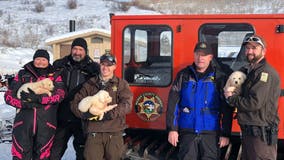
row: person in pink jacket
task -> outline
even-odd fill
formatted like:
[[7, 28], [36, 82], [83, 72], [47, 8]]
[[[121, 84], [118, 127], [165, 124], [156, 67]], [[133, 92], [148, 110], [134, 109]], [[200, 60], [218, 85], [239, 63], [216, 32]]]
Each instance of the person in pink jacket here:
[[[61, 76], [54, 71], [53, 68], [49, 62], [49, 53], [45, 50], [40, 49], [35, 52], [32, 61], [24, 65], [23, 69], [19, 71], [9, 86], [4, 96], [6, 103], [16, 108], [17, 110], [16, 116], [14, 122], [12, 136], [12, 152], [13, 160], [33, 160], [37, 159], [44, 160], [49, 159], [50, 154], [50, 150], [52, 146], [57, 125], [57, 121], [56, 117], [58, 104], [65, 96], [65, 91]], [[45, 94], [36, 94], [29, 88], [28, 92], [24, 91], [21, 92], [21, 99], [17, 98], [17, 91], [24, 83], [35, 82], [47, 78], [53, 80], [54, 88], [51, 95]]]

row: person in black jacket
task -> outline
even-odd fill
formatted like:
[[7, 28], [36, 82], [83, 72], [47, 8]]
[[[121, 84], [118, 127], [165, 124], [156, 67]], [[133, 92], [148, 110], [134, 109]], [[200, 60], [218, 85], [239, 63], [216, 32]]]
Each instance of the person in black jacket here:
[[278, 107], [278, 100], [281, 92], [280, 85], [280, 78], [277, 72], [267, 61], [265, 57], [266, 53], [266, 44], [264, 39], [258, 35], [252, 35], [245, 38], [242, 45], [245, 45], [245, 54], [249, 64], [239, 69], [242, 71], [248, 76], [242, 86], [242, 93], [239, 95], [233, 93], [227, 90], [224, 94], [227, 99], [227, 102], [232, 106], [237, 107], [238, 111], [237, 115], [237, 119], [241, 129], [242, 135], [242, 159], [249, 160], [263, 159], [270, 160], [277, 160], [277, 146], [279, 122]]
[[[53, 143], [57, 125], [56, 114], [58, 107], [58, 103], [64, 98], [65, 94], [64, 86], [61, 75], [54, 71], [52, 66], [49, 62], [49, 53], [45, 50], [40, 49], [35, 52], [32, 61], [24, 65], [23, 69], [20, 70], [12, 82], [4, 96], [6, 103], [16, 108], [17, 110], [13, 126], [12, 145], [12, 152], [13, 160], [33, 160], [37, 159], [46, 160], [50, 158], [50, 151]], [[20, 87], [24, 84], [32, 82], [36, 82], [48, 78], [52, 80], [54, 87], [50, 96], [47, 94], [35, 94], [30, 88], [28, 92], [24, 91], [21, 91]], [[17, 92], [19, 92], [21, 96], [17, 97]]]
[[58, 126], [53, 147], [51, 151], [51, 160], [60, 160], [64, 153], [67, 148], [67, 144], [71, 136], [74, 136], [73, 145], [76, 152], [76, 159], [80, 160], [84, 159], [83, 154], [85, 141], [85, 137], [82, 128], [82, 124], [81, 120], [74, 115], [71, 111], [70, 106], [70, 101], [73, 100], [74, 96], [80, 89], [83, 83], [95, 75], [99, 74], [100, 70], [99, 64], [93, 61], [87, 54], [87, 45], [86, 41], [82, 38], [77, 38], [72, 42], [71, 49], [71, 54], [62, 58], [58, 60], [53, 63], [55, 69], [60, 70], [62, 77], [67, 89], [67, 95], [65, 99], [59, 104], [58, 115]]

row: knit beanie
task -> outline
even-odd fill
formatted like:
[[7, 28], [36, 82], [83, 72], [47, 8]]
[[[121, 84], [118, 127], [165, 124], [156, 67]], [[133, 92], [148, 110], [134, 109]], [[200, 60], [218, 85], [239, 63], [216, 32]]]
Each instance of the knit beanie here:
[[76, 38], [72, 43], [71, 48], [73, 48], [75, 46], [79, 46], [83, 48], [84, 48], [84, 49], [87, 54], [87, 41], [86, 43], [85, 39], [81, 38]]
[[47, 50], [42, 49], [38, 49], [38, 51], [37, 49], [33, 57], [33, 60], [35, 60], [35, 58], [39, 57], [43, 57], [47, 59], [49, 63], [50, 59], [50, 57], [47, 51]]

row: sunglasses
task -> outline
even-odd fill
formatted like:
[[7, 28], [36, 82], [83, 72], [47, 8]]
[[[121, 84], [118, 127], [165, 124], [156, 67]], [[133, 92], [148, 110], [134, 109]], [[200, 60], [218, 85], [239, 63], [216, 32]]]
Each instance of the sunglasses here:
[[104, 55], [100, 57], [100, 62], [107, 61], [108, 61], [114, 64], [116, 63], [116, 61], [114, 57], [115, 56], [113, 56], [110, 54], [104, 54]]
[[254, 36], [250, 37], [247, 37], [244, 42], [244, 43], [249, 42], [255, 42], [259, 43], [263, 48], [264, 46], [264, 45], [261, 39], [257, 37], [252, 37]]

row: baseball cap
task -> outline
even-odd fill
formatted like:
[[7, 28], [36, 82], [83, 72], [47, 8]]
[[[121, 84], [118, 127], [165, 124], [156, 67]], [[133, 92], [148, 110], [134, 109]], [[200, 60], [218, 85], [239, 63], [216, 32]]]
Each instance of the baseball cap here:
[[194, 52], [198, 52], [199, 51], [204, 52], [207, 56], [209, 54], [213, 54], [212, 50], [210, 45], [209, 45], [205, 42], [198, 42], [195, 47], [194, 50]]
[[100, 57], [100, 63], [104, 63], [103, 62], [107, 63], [108, 67], [109, 66], [116, 64], [116, 59], [114, 55], [110, 53], [106, 53]]

